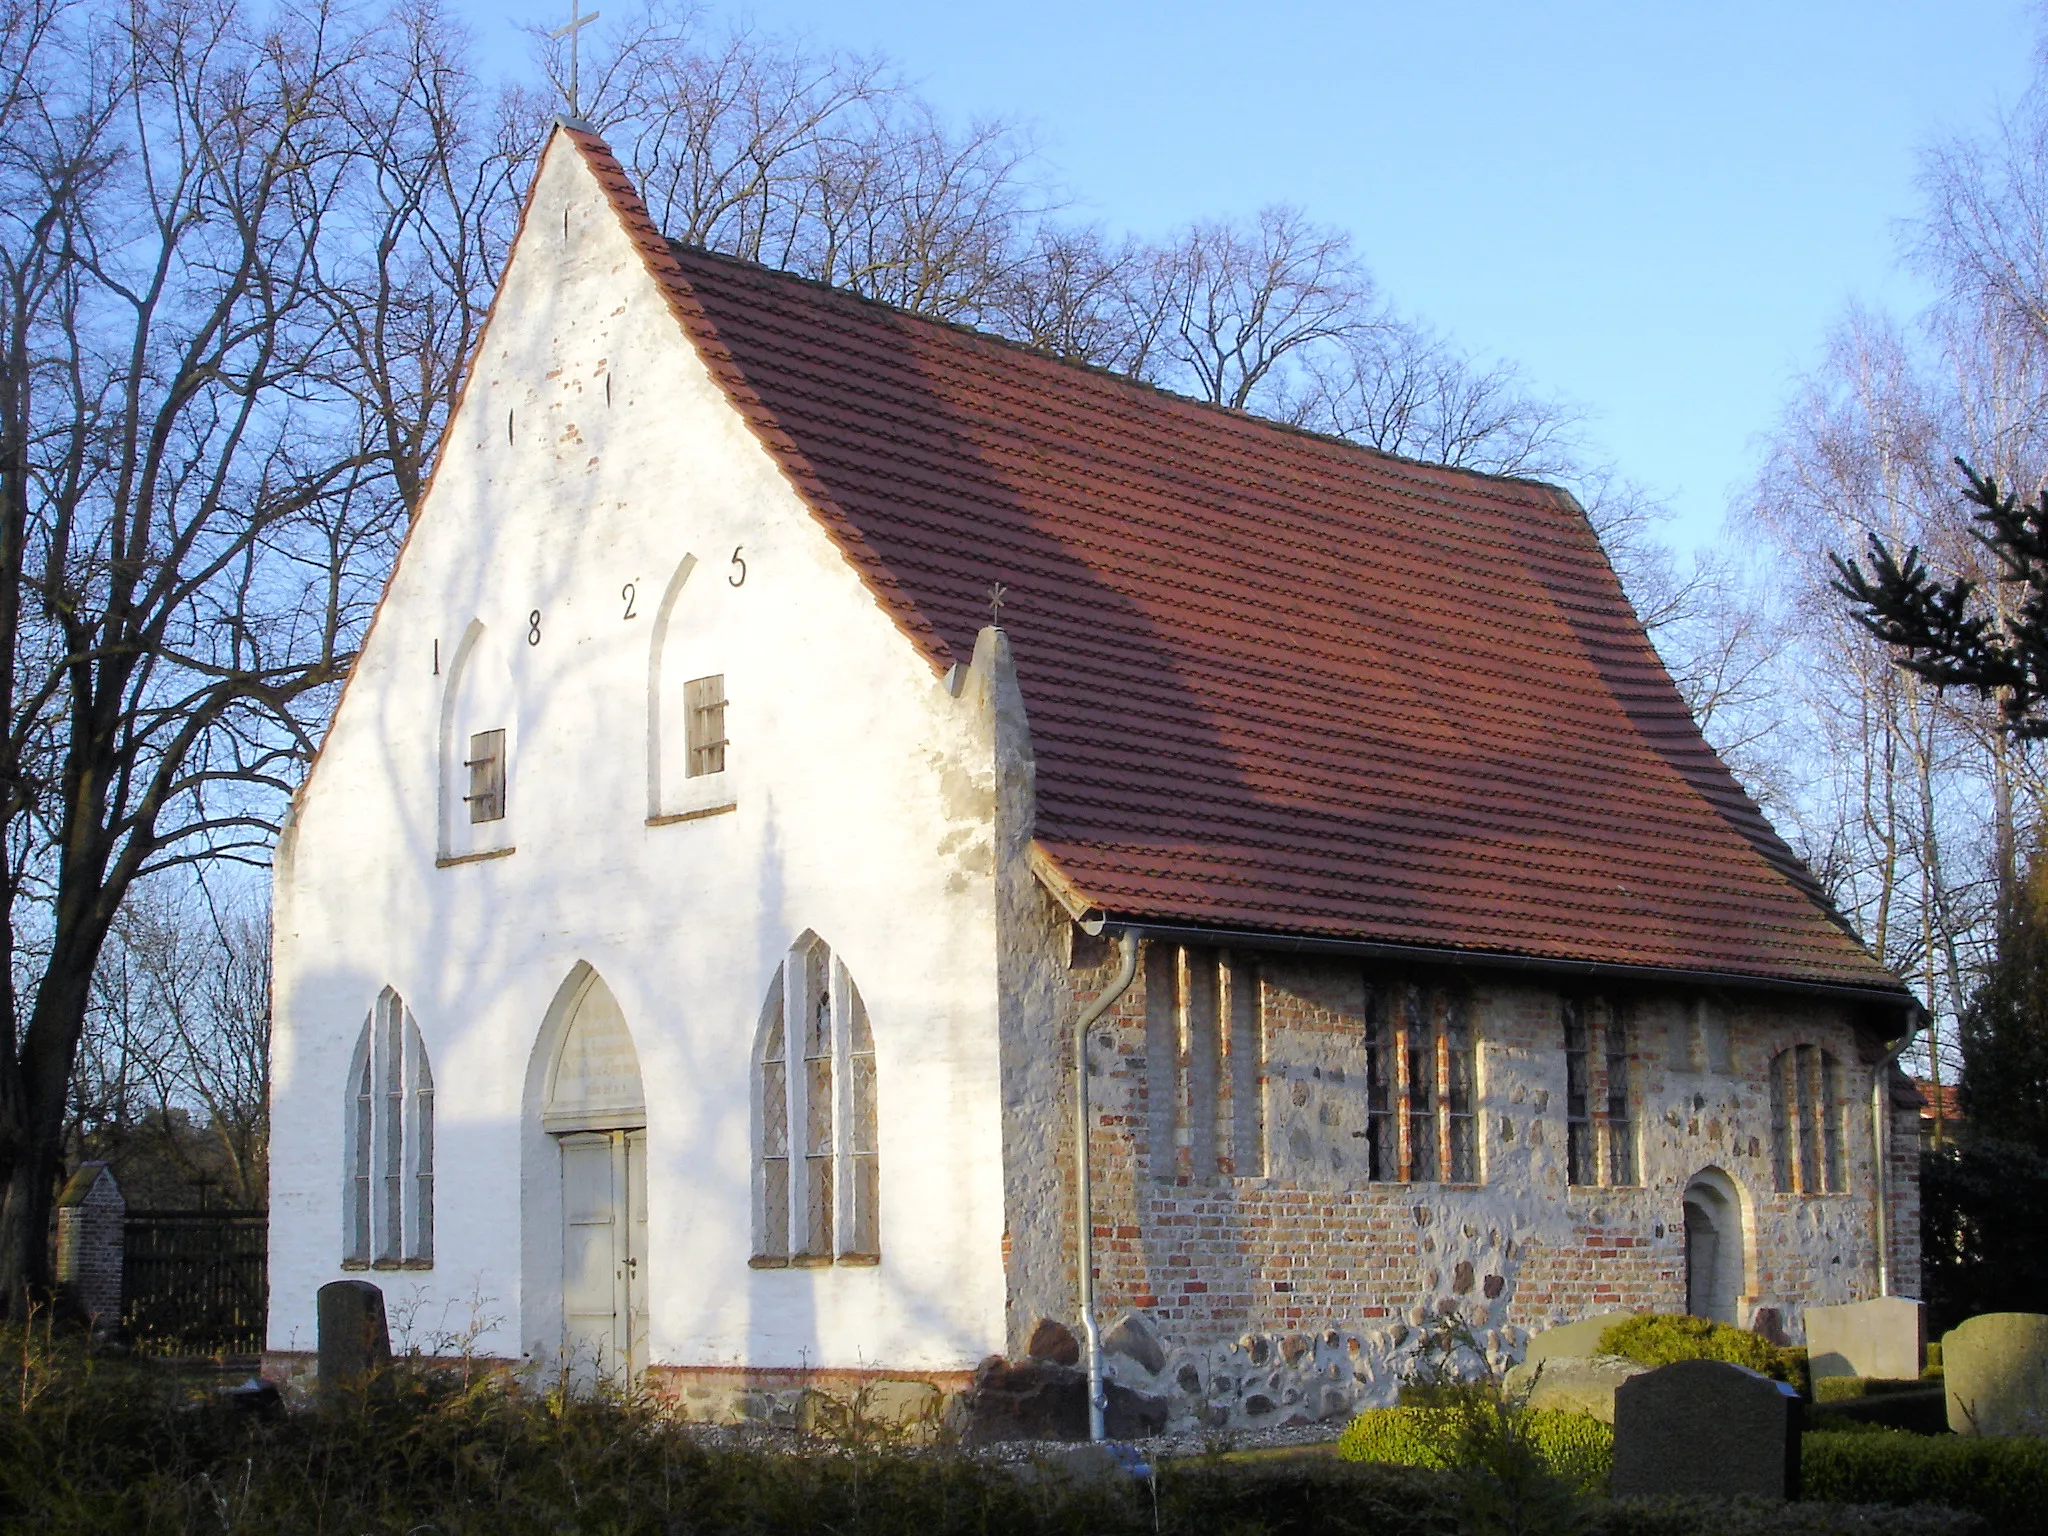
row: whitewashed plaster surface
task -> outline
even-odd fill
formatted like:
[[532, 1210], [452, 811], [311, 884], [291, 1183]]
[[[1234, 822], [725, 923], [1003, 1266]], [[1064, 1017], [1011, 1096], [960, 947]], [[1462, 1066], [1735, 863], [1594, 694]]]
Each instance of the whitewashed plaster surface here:
[[[618, 998], [638, 1052], [648, 1109], [652, 1361], [958, 1369], [1004, 1347], [1003, 1180], [997, 1034], [991, 688], [948, 689], [883, 613], [727, 402], [682, 335], [579, 154], [559, 135], [544, 160], [490, 326], [433, 484], [277, 858], [270, 1348], [311, 1349], [316, 1288], [340, 1276], [348, 1060], [374, 997], [391, 985], [418, 1018], [437, 1084], [436, 1245], [431, 1271], [372, 1273], [424, 1342], [496, 1317], [473, 1347], [503, 1357], [548, 1350], [561, 1333], [553, 1148], [538, 1125], [536, 1050], [580, 965], [594, 967]], [[792, 941], [810, 930], [849, 966], [871, 1012], [879, 1074], [882, 1263], [874, 1267], [750, 1270], [750, 1063], [765, 989]], [[650, 651], [669, 596], [667, 681], [723, 672], [728, 700], [729, 795], [650, 779]], [[500, 727], [510, 739], [509, 817], [472, 841], [458, 762], [469, 731]], [[731, 812], [651, 826], [649, 812], [699, 809], [689, 794]]]

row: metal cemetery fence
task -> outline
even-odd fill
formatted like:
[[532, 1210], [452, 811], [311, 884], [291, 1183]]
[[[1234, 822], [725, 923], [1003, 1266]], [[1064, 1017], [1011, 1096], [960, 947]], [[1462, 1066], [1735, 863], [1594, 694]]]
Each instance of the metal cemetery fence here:
[[267, 1211], [202, 1210], [131, 1212], [124, 1221], [123, 1308], [127, 1324], [137, 1343], [153, 1352], [252, 1354], [263, 1348], [267, 1307]]

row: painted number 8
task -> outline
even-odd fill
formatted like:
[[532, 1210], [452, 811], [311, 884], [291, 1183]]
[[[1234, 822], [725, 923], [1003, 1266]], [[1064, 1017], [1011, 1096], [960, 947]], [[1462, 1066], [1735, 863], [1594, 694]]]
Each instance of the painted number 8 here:
[[538, 646], [540, 639], [541, 612], [537, 609], [530, 612], [529, 617], [529, 631], [527, 639], [530, 646]]

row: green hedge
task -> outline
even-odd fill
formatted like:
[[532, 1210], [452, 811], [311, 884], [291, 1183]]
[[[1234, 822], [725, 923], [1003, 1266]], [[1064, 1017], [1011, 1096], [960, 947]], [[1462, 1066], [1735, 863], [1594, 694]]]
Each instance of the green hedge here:
[[1805, 1351], [1777, 1346], [1756, 1334], [1694, 1316], [1642, 1313], [1615, 1323], [1602, 1332], [1598, 1345], [1600, 1353], [1618, 1355], [1653, 1368], [1688, 1359], [1713, 1359], [1741, 1365], [1795, 1385], [1803, 1385]]
[[[1339, 1455], [1346, 1460], [1441, 1468], [1455, 1455], [1460, 1415], [1456, 1409], [1407, 1407], [1367, 1410], [1352, 1420], [1339, 1439]], [[1585, 1493], [1604, 1491], [1612, 1468], [1612, 1428], [1591, 1416], [1551, 1410], [1532, 1410], [1521, 1415], [1530, 1443], [1553, 1474]]]
[[1973, 1513], [1926, 1506], [1904, 1508], [1672, 1498], [1658, 1501], [1605, 1502], [1595, 1506], [1576, 1536], [1994, 1536], [1993, 1528]]
[[2048, 1440], [2018, 1437], [1922, 1436], [1887, 1428], [1853, 1433], [1812, 1432], [1802, 1438], [1802, 1473], [1805, 1496], [1810, 1499], [1895, 1505], [1938, 1504], [1983, 1515], [2002, 1536], [2048, 1536]]
[[1927, 1384], [1919, 1379], [1903, 1379], [1850, 1376], [1836, 1376], [1816, 1379], [1813, 1383], [1813, 1400], [1817, 1403], [1831, 1403], [1927, 1390]]

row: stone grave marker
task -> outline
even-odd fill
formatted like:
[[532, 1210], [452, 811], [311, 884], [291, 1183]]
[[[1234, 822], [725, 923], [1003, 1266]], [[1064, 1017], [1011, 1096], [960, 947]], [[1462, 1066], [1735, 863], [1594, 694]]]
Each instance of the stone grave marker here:
[[1574, 1322], [1538, 1332], [1529, 1339], [1522, 1363], [1531, 1365], [1547, 1359], [1594, 1357], [1600, 1355], [1599, 1338], [1607, 1328], [1635, 1315], [1628, 1311], [1614, 1311], [1592, 1315]]
[[1861, 1302], [1835, 1306], [1812, 1306], [1805, 1308], [1805, 1327], [1812, 1378], [1849, 1376], [1912, 1380], [1920, 1377], [1924, 1338], [1921, 1302], [1902, 1297], [1880, 1297]]
[[2048, 1316], [2022, 1313], [1991, 1313], [1973, 1317], [1943, 1336], [1941, 1345], [1950, 1429], [1958, 1434], [2048, 1436]]
[[1616, 1388], [1612, 1493], [1617, 1499], [1689, 1494], [1718, 1498], [1749, 1496], [1780, 1500], [1798, 1495], [1801, 1401], [1794, 1388], [1743, 1367], [1711, 1360], [1685, 1360], [1631, 1378]]
[[1651, 1368], [1618, 1356], [1579, 1356], [1561, 1355], [1516, 1365], [1506, 1375], [1504, 1386], [1510, 1397], [1523, 1399], [1527, 1409], [1587, 1414], [1611, 1425], [1615, 1416], [1615, 1394], [1622, 1383], [1646, 1372]]
[[318, 1363], [317, 1385], [323, 1395], [358, 1387], [389, 1366], [391, 1357], [383, 1294], [375, 1284], [360, 1280], [341, 1280], [321, 1286], [316, 1298]]

